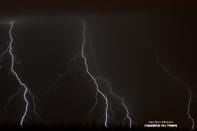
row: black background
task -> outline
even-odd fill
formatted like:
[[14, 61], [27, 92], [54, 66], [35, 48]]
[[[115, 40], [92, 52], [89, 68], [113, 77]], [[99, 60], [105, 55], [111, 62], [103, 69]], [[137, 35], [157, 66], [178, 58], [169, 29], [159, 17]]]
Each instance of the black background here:
[[[109, 80], [114, 91], [119, 95], [124, 97], [130, 111], [135, 124], [142, 126], [149, 120], [172, 120], [181, 127], [188, 127], [192, 124], [187, 118], [188, 93], [185, 87], [169, 77], [161, 68], [155, 59], [158, 59], [174, 74], [184, 81], [189, 84], [193, 94], [193, 101], [191, 107], [191, 115], [196, 118], [196, 77], [196, 18], [195, 11], [190, 10], [195, 5], [187, 4], [182, 10], [182, 2], [175, 6], [166, 2], [163, 2], [167, 4], [141, 4], [140, 2], [135, 4], [130, 4], [114, 2], [95, 4], [96, 3], [88, 4], [83, 3], [72, 6], [73, 3], [61, 5], [65, 2], [42, 2], [38, 4], [31, 2], [29, 4], [21, 2], [16, 3], [5, 3], [0, 6], [5, 5], [1, 12], [2, 20], [1, 29], [1, 52], [5, 49], [9, 41], [8, 33], [9, 25], [7, 21], [14, 19], [15, 23], [13, 31], [14, 43], [14, 53], [16, 57], [16, 69], [19, 75], [27, 86], [31, 89], [36, 98], [36, 105], [37, 111], [45, 123], [50, 124], [58, 123], [75, 124], [73, 123], [85, 124], [95, 122], [102, 123], [103, 119], [102, 115], [104, 106], [102, 99], [93, 116], [90, 120], [87, 120], [88, 113], [94, 102], [95, 89], [93, 84], [89, 82], [89, 78], [85, 71], [83, 60], [79, 57], [76, 58], [70, 71], [67, 76], [63, 77], [55, 89], [54, 85], [59, 73], [64, 71], [69, 65], [69, 60], [76, 54], [80, 52], [82, 41], [82, 25], [81, 18], [85, 18], [87, 29], [87, 44], [86, 49], [91, 72], [101, 75]], [[8, 53], [1, 64], [0, 75], [1, 110], [7, 102], [8, 96], [16, 92], [19, 87], [14, 77], [9, 73], [10, 59]], [[5, 112], [1, 114], [0, 122], [18, 122], [24, 109], [23, 98], [19, 95], [15, 100], [13, 99]], [[30, 122], [41, 122], [30, 112], [27, 121]], [[118, 119], [116, 124], [122, 121]]]

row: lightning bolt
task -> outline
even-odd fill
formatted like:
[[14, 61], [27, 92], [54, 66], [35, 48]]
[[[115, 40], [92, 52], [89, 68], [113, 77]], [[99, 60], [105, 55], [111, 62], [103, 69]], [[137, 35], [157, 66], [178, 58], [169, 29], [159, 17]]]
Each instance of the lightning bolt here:
[[107, 128], [108, 116], [109, 118], [108, 109], [110, 104], [108, 100], [106, 95], [99, 89], [99, 86], [97, 80], [101, 80], [105, 82], [106, 84], [107, 82], [107, 87], [108, 87], [112, 96], [113, 96], [120, 101], [121, 101], [121, 103], [126, 112], [126, 114], [123, 120], [124, 122], [127, 118], [129, 121], [129, 125], [130, 129], [132, 125], [132, 120], [130, 116], [130, 114], [126, 105], [124, 101], [124, 99], [117, 95], [113, 92], [111, 87], [108, 81], [102, 77], [94, 77], [89, 71], [87, 62], [87, 58], [84, 54], [86, 39], [85, 33], [86, 31], [86, 23], [84, 19], [82, 19], [83, 25], [83, 41], [81, 51], [82, 52], [81, 55], [84, 60], [84, 62], [86, 69], [87, 74], [90, 76], [95, 85], [97, 89], [97, 91], [95, 97], [96, 100], [94, 105], [92, 109], [90, 111], [92, 112], [93, 110], [96, 106], [98, 100], [97, 99], [98, 94], [99, 94], [104, 98], [106, 102], [105, 117], [106, 118], [105, 121], [105, 125]]
[[193, 91], [189, 90], [189, 99], [187, 111], [188, 118], [192, 121], [192, 124], [191, 129], [193, 130], [195, 127], [195, 122], [191, 115], [190, 116], [190, 111], [192, 98], [192, 92]]
[[90, 77], [94, 83], [95, 84], [97, 93], [101, 95], [105, 101], [105, 121], [104, 123], [105, 127], [108, 127], [108, 112], [109, 104], [107, 96], [100, 90], [98, 83], [95, 77], [90, 73], [88, 64], [87, 63], [87, 58], [84, 52], [86, 43], [86, 35], [85, 37], [86, 29], [86, 23], [84, 19], [82, 19], [83, 27], [83, 40], [81, 48], [81, 57], [83, 58], [86, 71], [86, 72]]
[[11, 73], [15, 76], [19, 83], [22, 88], [23, 86], [24, 90], [23, 96], [25, 103], [25, 110], [22, 116], [20, 123], [21, 126], [23, 126], [23, 123], [27, 113], [28, 109], [29, 103], [27, 99], [27, 94], [28, 90], [27, 86], [23, 83], [14, 69], [14, 64], [15, 60], [14, 58], [12, 46], [13, 42], [12, 29], [13, 31], [14, 22], [12, 22], [14, 21], [10, 22], [9, 37], [10, 37], [9, 49], [8, 53], [9, 52], [11, 59], [11, 65], [10, 70], [11, 68]]
[[108, 89], [109, 87], [110, 94], [118, 100], [120, 101], [122, 106], [126, 112], [126, 114], [123, 120], [123, 124], [127, 119], [129, 122], [129, 128], [133, 127], [132, 126], [132, 118], [130, 117], [130, 113], [125, 103], [124, 98], [123, 98], [119, 96], [114, 93], [110, 84], [108, 80], [102, 77], [96, 77], [97, 80], [100, 80], [107, 84]]
[[193, 117], [191, 116], [190, 111], [192, 99], [192, 92], [189, 85], [187, 84], [189, 83], [187, 83], [181, 79], [170, 72], [165, 66], [166, 65], [164, 65], [160, 62], [158, 56], [156, 59], [157, 63], [161, 68], [163, 71], [164, 72], [172, 79], [176, 81], [181, 85], [182, 85], [187, 88], [189, 99], [188, 99], [187, 114], [188, 118], [192, 123], [191, 129], [193, 130], [195, 127], [195, 122]]
[[111, 110], [113, 112], [111, 105], [111, 104], [108, 99], [108, 96], [101, 90], [99, 86], [98, 81], [102, 81], [106, 84], [109, 89], [111, 95], [117, 99], [117, 100], [121, 102], [121, 104], [124, 109], [126, 113], [123, 119], [123, 124], [127, 119], [129, 122], [129, 128], [131, 128], [132, 124], [132, 117], [131, 119], [129, 111], [125, 103], [124, 99], [117, 95], [112, 91], [112, 88], [108, 81], [108, 80], [104, 79], [106, 78], [101, 77], [97, 77], [92, 74], [89, 70], [89, 67], [87, 63], [87, 58], [85, 54], [86, 38], [86, 23], [84, 19], [82, 19], [83, 27], [83, 40], [81, 48], [81, 52], [76, 54], [75, 56], [71, 58], [72, 59], [68, 62], [68, 66], [65, 72], [58, 75], [58, 77], [55, 82], [54, 84], [57, 89], [57, 83], [59, 83], [59, 82], [63, 76], [67, 75], [71, 68], [72, 64], [73, 60], [74, 61], [80, 56], [83, 60], [85, 67], [86, 72], [89, 76], [92, 79], [89, 81], [93, 82], [96, 88], [96, 93], [94, 97], [95, 97], [95, 102], [93, 106], [90, 110], [89, 112], [89, 116], [90, 116], [96, 107], [96, 106], [98, 102], [98, 95], [100, 95], [105, 101], [105, 119], [104, 123], [105, 127], [108, 127], [109, 117], [110, 119], [109, 110]]
[[37, 115], [36, 116], [40, 118], [37, 112], [36, 113], [35, 103], [35, 98], [34, 96], [25, 84], [20, 78], [14, 68], [15, 60], [13, 50], [13, 44], [14, 40], [12, 34], [13, 29], [14, 25], [14, 22], [12, 21], [10, 22], [9, 33], [9, 37], [10, 41], [8, 47], [1, 55], [2, 58], [7, 52], [9, 54], [11, 58], [11, 62], [10, 71], [15, 77], [18, 82], [18, 84], [19, 84], [21, 88], [19, 88], [19, 89], [16, 93], [11, 96], [9, 96], [8, 101], [4, 108], [5, 111], [6, 109], [9, 104], [11, 100], [12, 99], [18, 95], [19, 95], [22, 89], [24, 90], [23, 95], [22, 94], [25, 104], [25, 109], [20, 120], [20, 126], [23, 126], [25, 118], [26, 118], [28, 111], [30, 102], [29, 104], [29, 102], [27, 96], [28, 98], [28, 94], [29, 94], [33, 102], [34, 108], [34, 110], [33, 108], [35, 114]]

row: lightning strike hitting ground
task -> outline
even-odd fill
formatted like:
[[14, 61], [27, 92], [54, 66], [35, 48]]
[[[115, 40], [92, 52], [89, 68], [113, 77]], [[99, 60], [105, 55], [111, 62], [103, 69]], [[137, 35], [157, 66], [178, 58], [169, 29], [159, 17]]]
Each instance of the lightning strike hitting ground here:
[[101, 95], [105, 101], [106, 106], [105, 107], [105, 127], [108, 127], [108, 107], [109, 109], [108, 99], [106, 95], [99, 89], [99, 86], [97, 82], [96, 78], [94, 78], [94, 76], [89, 72], [89, 68], [87, 63], [87, 59], [84, 52], [85, 48], [86, 40], [85, 32], [86, 34], [86, 23], [84, 19], [82, 19], [83, 25], [83, 42], [81, 48], [81, 57], [83, 58], [85, 67], [86, 69], [87, 74], [88, 74], [94, 83], [96, 87], [97, 93]]
[[11, 100], [12, 99], [18, 95], [19, 95], [23, 88], [24, 92], [23, 93], [23, 97], [25, 104], [25, 109], [23, 113], [20, 121], [20, 124], [22, 127], [27, 114], [29, 106], [29, 102], [27, 98], [28, 93], [30, 95], [33, 102], [34, 110], [34, 112], [38, 118], [39, 116], [37, 112], [36, 113], [35, 104], [35, 100], [34, 96], [28, 88], [22, 81], [18, 75], [14, 68], [15, 60], [13, 52], [13, 42], [14, 40], [12, 34], [13, 29], [14, 25], [14, 23], [12, 20], [10, 23], [9, 31], [9, 35], [10, 41], [8, 47], [1, 55], [2, 58], [7, 52], [9, 54], [11, 58], [11, 62], [10, 71], [15, 77], [17, 80], [21, 88], [19, 88], [19, 89], [14, 95], [10, 96], [9, 95], [8, 101], [4, 108], [4, 112], [5, 111]]
[[166, 65], [164, 65], [160, 62], [158, 58], [156, 58], [157, 63], [166, 74], [172, 79], [176, 81], [181, 85], [182, 85], [187, 88], [189, 99], [188, 99], [187, 114], [189, 120], [191, 120], [192, 124], [191, 128], [192, 130], [195, 128], [195, 124], [194, 117], [193, 119], [190, 113], [191, 104], [192, 98], [192, 92], [189, 85], [184, 81], [179, 78], [171, 73], [165, 66]]

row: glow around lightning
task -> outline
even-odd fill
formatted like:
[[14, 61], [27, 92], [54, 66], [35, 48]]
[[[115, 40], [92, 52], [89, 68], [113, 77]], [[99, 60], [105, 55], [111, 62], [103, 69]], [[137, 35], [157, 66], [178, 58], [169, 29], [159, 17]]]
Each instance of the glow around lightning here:
[[178, 77], [174, 75], [160, 62], [158, 58], [156, 58], [157, 62], [163, 71], [172, 79], [176, 81], [180, 84], [187, 88], [189, 99], [188, 99], [187, 114], [189, 120], [191, 120], [192, 124], [191, 129], [193, 130], [195, 127], [195, 122], [193, 117], [191, 116], [190, 112], [192, 97], [192, 92], [189, 85], [184, 81], [182, 80]]
[[104, 123], [106, 128], [107, 126], [108, 128], [108, 106], [109, 108], [108, 100], [107, 96], [99, 89], [99, 86], [97, 82], [96, 78], [94, 78], [94, 76], [89, 72], [89, 68], [87, 62], [87, 57], [85, 56], [84, 49], [85, 51], [86, 37], [85, 35], [86, 31], [86, 25], [85, 20], [82, 20], [83, 24], [83, 42], [81, 48], [81, 56], [84, 60], [84, 62], [87, 74], [88, 74], [93, 81], [96, 87], [96, 89], [99, 95], [100, 94], [102, 96], [105, 101], [105, 123]]

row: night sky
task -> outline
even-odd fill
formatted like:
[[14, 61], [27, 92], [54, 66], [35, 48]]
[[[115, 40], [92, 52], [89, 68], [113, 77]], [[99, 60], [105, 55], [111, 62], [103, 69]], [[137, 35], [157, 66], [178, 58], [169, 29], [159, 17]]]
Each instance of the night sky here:
[[[197, 64], [196, 60], [197, 56], [196, 50], [197, 20], [196, 14], [189, 11], [122, 11], [100, 12], [96, 11], [81, 14], [66, 12], [54, 14], [38, 15], [40, 14], [30, 15], [26, 14], [12, 17], [3, 17], [0, 23], [0, 54], [5, 51], [9, 44], [9, 21], [14, 19], [14, 25], [12, 34], [14, 39], [13, 48], [15, 59], [15, 69], [21, 79], [27, 86], [35, 97], [35, 108], [40, 117], [40, 120], [33, 112], [34, 108], [32, 98], [28, 94], [28, 99], [30, 103], [29, 109], [24, 123], [28, 124], [45, 123], [43, 124], [88, 125], [97, 124], [102, 126], [104, 122], [104, 113], [105, 103], [101, 96], [98, 97], [98, 102], [96, 107], [90, 116], [89, 111], [93, 107], [95, 100], [96, 89], [94, 84], [85, 69], [84, 61], [81, 56], [81, 48], [83, 40], [83, 28], [82, 17], [86, 23], [86, 41], [85, 52], [88, 62], [89, 70], [98, 80], [99, 87], [109, 98], [112, 103], [112, 108], [114, 113], [110, 113], [109, 126], [122, 125], [122, 120], [126, 112], [120, 105], [118, 101], [110, 95], [107, 84], [111, 85], [113, 91], [118, 95], [123, 97], [133, 120], [133, 124], [142, 127], [149, 121], [154, 120], [168, 120], [172, 121], [182, 128], [190, 128], [192, 124], [187, 115], [187, 109], [189, 96], [186, 84], [192, 92], [192, 97], [190, 113], [192, 117], [196, 120], [197, 98], [196, 68]], [[22, 96], [24, 90], [11, 100], [5, 111], [4, 108], [10, 96], [16, 93], [20, 87], [16, 79], [10, 71], [10, 65], [11, 59], [8, 52], [5, 56], [0, 58], [0, 123], [19, 123], [23, 112], [25, 108], [25, 104]], [[171, 78], [163, 69], [160, 65], [162, 65], [174, 76], [181, 81]], [[128, 127], [128, 120], [123, 125]], [[99, 78], [106, 79], [108, 83], [101, 80]], [[62, 75], [63, 72], [67, 72]]]

